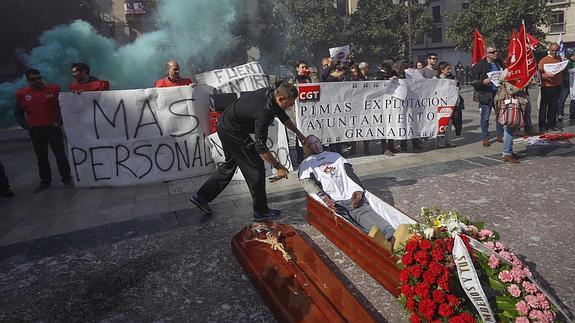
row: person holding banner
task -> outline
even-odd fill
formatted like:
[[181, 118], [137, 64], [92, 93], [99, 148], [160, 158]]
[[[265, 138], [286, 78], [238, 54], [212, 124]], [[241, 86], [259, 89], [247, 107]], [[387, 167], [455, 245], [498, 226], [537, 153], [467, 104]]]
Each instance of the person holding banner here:
[[[306, 139], [284, 111], [294, 105], [299, 93], [294, 85], [283, 83], [275, 89], [265, 88], [244, 93], [230, 106], [223, 112], [218, 121], [217, 132], [222, 144], [225, 160], [201, 187], [189, 200], [208, 215], [212, 213], [208, 203], [212, 201], [224, 190], [231, 180], [238, 166], [239, 167], [249, 188], [253, 201], [253, 220], [257, 222], [272, 220], [281, 217], [281, 211], [268, 208], [265, 187], [265, 173], [264, 160], [271, 164], [277, 171], [278, 178], [288, 178], [288, 171], [272, 154], [267, 147], [268, 129], [276, 116], [289, 129], [295, 133], [303, 145]], [[255, 140], [251, 138], [250, 134], [255, 134]]]
[[28, 130], [32, 141], [37, 160], [41, 180], [41, 184], [33, 191], [37, 193], [50, 187], [52, 176], [48, 152], [48, 146], [50, 146], [55, 156], [62, 182], [66, 188], [74, 188], [71, 176], [71, 172], [65, 152], [65, 148], [64, 139], [61, 127], [62, 121], [60, 113], [59, 98], [60, 87], [56, 84], [43, 84], [40, 72], [35, 69], [29, 69], [25, 73], [29, 86], [17, 90], [16, 95], [16, 101], [15, 118], [21, 127]]
[[541, 76], [541, 85], [539, 117], [538, 122], [540, 132], [546, 132], [549, 130], [559, 131], [560, 130], [557, 126], [557, 122], [556, 117], [558, 109], [558, 103], [561, 92], [561, 87], [563, 79], [562, 73], [551, 74], [545, 71], [545, 65], [560, 63], [561, 60], [558, 54], [559, 50], [559, 45], [555, 43], [548, 46], [548, 55], [541, 59], [538, 65]]
[[71, 66], [71, 71], [74, 81], [68, 85], [71, 92], [79, 93], [85, 91], [108, 91], [110, 86], [108, 81], [98, 79], [90, 75], [90, 68], [87, 64], [79, 62], [81, 63], [73, 63]]
[[158, 88], [159, 87], [171, 87], [189, 85], [193, 85], [193, 82], [191, 78], [184, 78], [180, 77], [180, 67], [176, 60], [169, 60], [166, 65], [167, 77], [160, 79], [155, 81], [154, 87]]

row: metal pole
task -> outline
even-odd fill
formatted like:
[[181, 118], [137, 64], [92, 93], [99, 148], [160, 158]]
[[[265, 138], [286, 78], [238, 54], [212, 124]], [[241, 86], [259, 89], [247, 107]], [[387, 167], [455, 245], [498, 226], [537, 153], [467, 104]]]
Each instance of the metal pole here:
[[411, 18], [411, 2], [410, 0], [406, 0], [407, 9], [408, 27], [408, 60], [412, 62], [412, 32], [411, 28], [412, 23]]

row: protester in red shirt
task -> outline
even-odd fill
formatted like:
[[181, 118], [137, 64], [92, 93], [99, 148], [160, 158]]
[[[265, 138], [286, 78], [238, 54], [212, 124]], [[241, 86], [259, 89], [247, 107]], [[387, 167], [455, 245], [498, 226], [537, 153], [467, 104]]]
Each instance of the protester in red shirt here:
[[104, 80], [100, 80], [90, 75], [90, 69], [88, 65], [84, 63], [73, 63], [71, 66], [72, 77], [76, 80], [69, 84], [69, 88], [72, 92], [95, 91], [109, 91], [109, 82]]
[[66, 189], [75, 187], [71, 178], [69, 165], [66, 156], [63, 135], [61, 128], [62, 123], [58, 98], [60, 87], [56, 84], [43, 84], [40, 72], [35, 69], [29, 69], [25, 73], [29, 86], [18, 89], [16, 93], [16, 101], [15, 118], [22, 127], [29, 130], [37, 160], [41, 180], [41, 184], [33, 191], [36, 193], [49, 188], [52, 177], [48, 154], [48, 144], [51, 147], [56, 159], [60, 175]]
[[155, 81], [155, 87], [171, 87], [187, 85], [192, 85], [193, 83], [192, 78], [180, 78], [180, 68], [178, 63], [174, 59], [167, 62], [166, 68], [167, 72], [167, 77]]

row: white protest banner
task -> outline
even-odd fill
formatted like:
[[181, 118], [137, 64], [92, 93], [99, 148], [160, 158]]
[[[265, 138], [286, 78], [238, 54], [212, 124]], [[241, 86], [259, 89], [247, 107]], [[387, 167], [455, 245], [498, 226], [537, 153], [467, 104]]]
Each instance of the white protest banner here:
[[[236, 93], [241, 95], [241, 92], [251, 91], [267, 87], [272, 87], [269, 77], [258, 62], [251, 62], [246, 64], [230, 68], [216, 70], [195, 75], [199, 83], [205, 83], [216, 88], [222, 93]], [[291, 171], [292, 167], [291, 161], [289, 157], [289, 148], [285, 126], [276, 118], [274, 122], [268, 129], [268, 147], [270, 151], [282, 165]], [[223, 152], [220, 141], [216, 134], [212, 134], [206, 140], [212, 157], [217, 164], [224, 162]], [[271, 175], [274, 169], [266, 162], [266, 174]], [[238, 170], [234, 176], [233, 180], [241, 180], [244, 178]]]
[[558, 63], [550, 64], [544, 64], [544, 70], [546, 74], [551, 74], [553, 75], [563, 71], [569, 62], [569, 60], [565, 60], [563, 61]]
[[421, 73], [418, 69], [413, 68], [409, 68], [404, 70], [406, 78], [407, 79], [424, 79], [423, 75]]
[[68, 144], [68, 156], [76, 186], [120, 186], [163, 181], [207, 174], [214, 170], [214, 163], [210, 157], [204, 141], [208, 121], [209, 95], [214, 89], [206, 85], [193, 87], [189, 86], [116, 91], [72, 93], [61, 93], [59, 98]]
[[[457, 88], [452, 80], [436, 79], [410, 80], [402, 80], [323, 83], [299, 84], [299, 97], [296, 102], [297, 126], [305, 135], [315, 134], [324, 144], [377, 139], [407, 139], [425, 137], [435, 137], [447, 125], [458, 98]], [[400, 88], [405, 90], [405, 98], [397, 97]]]
[[266, 87], [272, 87], [272, 85], [268, 75], [264, 71], [261, 65], [257, 62], [251, 62], [246, 64], [230, 68], [220, 69], [202, 73], [195, 75], [196, 79], [199, 84], [206, 84], [216, 88], [220, 93], [238, 93], [255, 90]]
[[349, 45], [345, 45], [345, 46], [330, 48], [329, 50], [330, 56], [331, 58], [339, 60], [343, 62], [347, 62], [348, 58], [348, 54], [349, 55], [351, 51]]

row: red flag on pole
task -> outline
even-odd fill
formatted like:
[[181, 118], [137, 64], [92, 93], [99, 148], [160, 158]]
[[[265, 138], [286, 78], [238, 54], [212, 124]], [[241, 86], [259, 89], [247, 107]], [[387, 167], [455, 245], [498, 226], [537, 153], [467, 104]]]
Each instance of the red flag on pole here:
[[[539, 44], [541, 43], [540, 41], [533, 36], [528, 33], [526, 33], [526, 37], [530, 43], [533, 49]], [[544, 46], [543, 43], [542, 45]]]
[[514, 42], [517, 46], [514, 50], [515, 61], [509, 65], [507, 74], [505, 78], [508, 82], [520, 89], [524, 88], [535, 74], [536, 70], [536, 64], [532, 49], [532, 45], [526, 36], [524, 20], [522, 22], [519, 33], [517, 37], [518, 41]]
[[484, 58], [485, 58], [485, 43], [484, 39], [477, 29], [476, 31], [475, 29], [474, 36], [474, 43], [472, 55], [472, 65], [474, 65], [480, 61]]
[[517, 59], [518, 55], [518, 51], [520, 47], [519, 40], [516, 33], [516, 32], [515, 28], [512, 32], [509, 43], [508, 47], [507, 56], [505, 62], [505, 66], [509, 66], [514, 63]]

